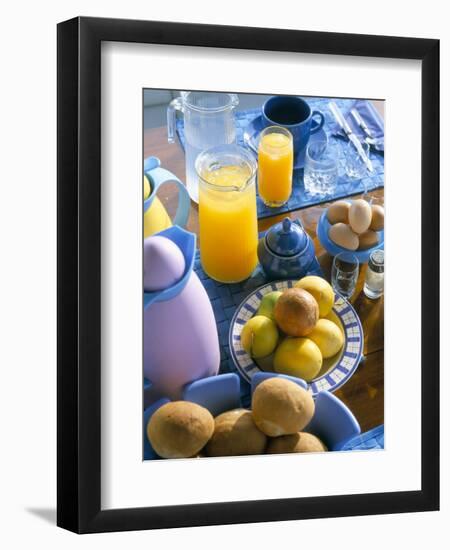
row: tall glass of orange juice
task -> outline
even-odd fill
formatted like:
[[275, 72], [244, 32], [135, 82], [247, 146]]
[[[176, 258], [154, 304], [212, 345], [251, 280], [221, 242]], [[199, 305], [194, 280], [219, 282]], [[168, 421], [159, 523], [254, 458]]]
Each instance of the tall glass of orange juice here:
[[236, 145], [220, 145], [207, 150], [199, 154], [196, 160], [196, 169], [199, 179], [199, 223], [200, 255], [202, 267], [208, 276], [222, 283], [233, 283], [241, 281], [249, 277], [257, 265], [257, 249], [258, 239], [255, 183], [256, 177], [256, 162], [251, 153]]
[[261, 133], [258, 150], [258, 188], [261, 198], [266, 205], [272, 207], [277, 207], [286, 203], [291, 195], [292, 189], [293, 159], [293, 137], [288, 129], [278, 126], [271, 126], [264, 129]]

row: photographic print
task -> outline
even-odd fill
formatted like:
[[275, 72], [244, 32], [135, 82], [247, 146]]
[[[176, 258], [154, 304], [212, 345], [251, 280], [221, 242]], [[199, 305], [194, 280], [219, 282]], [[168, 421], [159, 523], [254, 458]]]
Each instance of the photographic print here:
[[143, 89], [143, 460], [297, 453], [330, 452], [384, 450], [384, 100], [371, 98], [346, 98], [151, 89]]
[[[431, 39], [148, 21], [76, 17], [58, 26], [58, 526], [81, 533], [416, 512], [439, 509], [439, 40]], [[385, 180], [385, 145], [388, 149], [389, 171]], [[405, 132], [414, 137], [405, 145]]]

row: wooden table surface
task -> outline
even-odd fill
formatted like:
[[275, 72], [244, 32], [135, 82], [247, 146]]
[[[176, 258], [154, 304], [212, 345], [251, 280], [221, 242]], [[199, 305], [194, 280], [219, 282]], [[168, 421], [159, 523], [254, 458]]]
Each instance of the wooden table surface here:
[[[362, 432], [384, 423], [384, 297], [370, 301], [364, 294], [362, 290], [366, 269], [365, 265], [361, 268], [356, 290], [351, 301], [361, 320], [364, 332], [364, 353], [365, 357], [353, 375], [335, 394], [348, 405], [360, 423]], [[169, 144], [167, 140], [167, 131], [165, 127], [144, 130], [144, 157], [153, 155], [159, 158], [162, 166], [172, 172], [181, 180], [185, 182], [184, 152], [179, 144]], [[330, 274], [332, 258], [325, 252], [316, 236], [316, 228], [318, 220], [326, 205], [319, 205], [264, 219], [258, 222], [259, 230], [265, 230], [285, 217], [300, 218], [306, 230], [313, 239], [317, 256], [327, 279], [330, 280]], [[176, 185], [168, 184], [162, 187], [158, 195], [172, 218], [175, 214], [177, 201]], [[191, 201], [191, 209], [187, 229], [198, 234], [198, 206]], [[372, 195], [383, 197], [383, 190], [373, 191]]]

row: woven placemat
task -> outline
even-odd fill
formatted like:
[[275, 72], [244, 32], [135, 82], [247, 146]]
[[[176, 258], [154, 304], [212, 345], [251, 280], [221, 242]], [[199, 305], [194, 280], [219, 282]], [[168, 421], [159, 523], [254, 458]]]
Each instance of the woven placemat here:
[[[323, 197], [312, 196], [305, 191], [303, 181], [303, 170], [294, 170], [293, 188], [292, 195], [286, 204], [278, 208], [268, 208], [257, 195], [258, 217], [260, 219], [322, 203], [376, 189], [384, 186], [384, 156], [374, 153], [369, 153], [374, 169], [373, 173], [369, 176], [360, 180], [351, 179], [346, 176], [340, 175], [335, 191], [331, 194]], [[333, 135], [332, 132], [335, 128], [335, 121], [328, 107], [329, 98], [313, 98], [307, 97], [306, 100], [313, 110], [319, 110], [324, 114], [325, 120], [324, 128], [332, 144], [336, 146], [341, 165], [343, 162], [345, 141]], [[260, 108], [244, 111], [238, 111], [236, 115], [237, 143], [244, 146], [243, 136], [244, 130], [251, 121], [261, 114]], [[347, 113], [356, 102], [352, 99], [334, 99], [343, 113]], [[181, 145], [184, 147], [185, 142], [183, 118], [178, 118], [177, 123], [177, 131]]]

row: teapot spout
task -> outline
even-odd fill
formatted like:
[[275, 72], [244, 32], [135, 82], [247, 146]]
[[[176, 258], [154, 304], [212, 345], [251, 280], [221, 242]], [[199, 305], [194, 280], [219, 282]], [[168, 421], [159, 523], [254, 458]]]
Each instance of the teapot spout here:
[[154, 302], [164, 301], [172, 299], [180, 293], [184, 288], [188, 281], [194, 266], [196, 246], [196, 235], [183, 229], [178, 226], [174, 226], [156, 234], [159, 236], [164, 237], [172, 241], [181, 251], [184, 257], [185, 263], [185, 269], [182, 278], [176, 283], [170, 287], [160, 291], [150, 292], [144, 292], [143, 303], [144, 301], [144, 310], [148, 308]]

